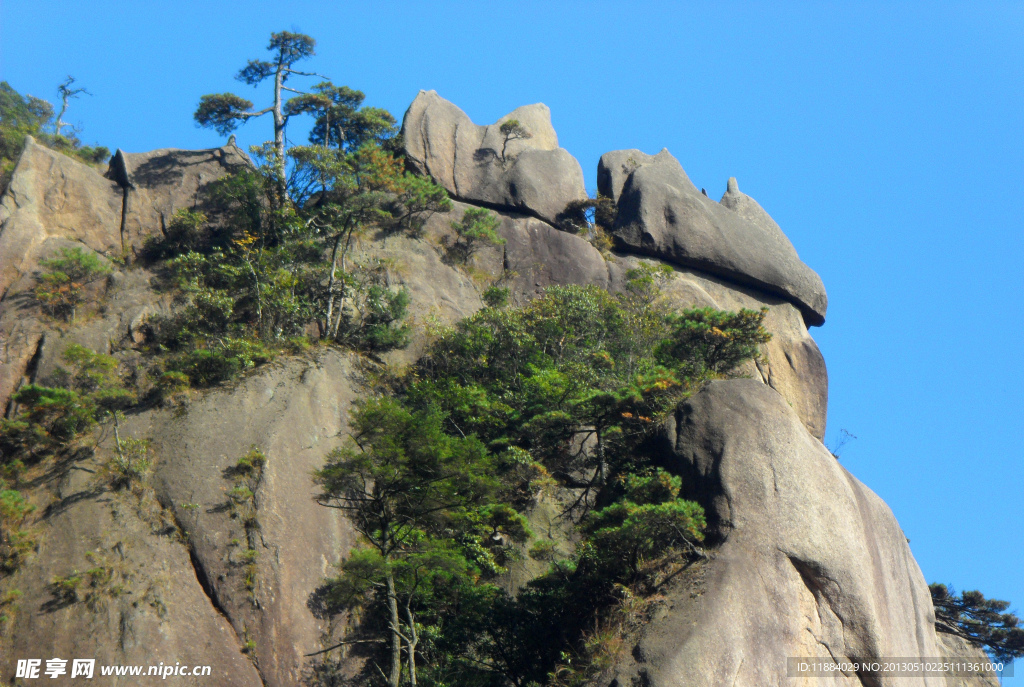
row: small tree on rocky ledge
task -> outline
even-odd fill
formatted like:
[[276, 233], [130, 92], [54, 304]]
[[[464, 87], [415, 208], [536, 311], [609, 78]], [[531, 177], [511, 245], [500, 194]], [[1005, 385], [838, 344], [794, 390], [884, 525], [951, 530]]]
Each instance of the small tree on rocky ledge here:
[[501, 225], [500, 219], [490, 211], [484, 208], [473, 208], [466, 210], [459, 222], [451, 222], [451, 226], [457, 236], [447, 242], [446, 249], [449, 258], [454, 262], [465, 264], [483, 244], [496, 245], [505, 245], [505, 239], [499, 236], [496, 231]]
[[532, 134], [517, 120], [513, 119], [509, 119], [502, 123], [499, 130], [503, 137], [503, 141], [501, 153], [501, 159], [503, 163], [506, 161], [506, 151], [508, 143], [513, 140], [531, 138]]

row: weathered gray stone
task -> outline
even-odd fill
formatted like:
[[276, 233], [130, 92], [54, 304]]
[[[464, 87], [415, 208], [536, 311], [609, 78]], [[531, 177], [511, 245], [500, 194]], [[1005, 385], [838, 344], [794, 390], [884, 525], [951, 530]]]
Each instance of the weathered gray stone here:
[[[667, 430], [665, 465], [683, 476], [686, 495], [706, 505], [711, 542], [718, 545], [711, 559], [666, 593], [666, 601], [643, 630], [633, 653], [598, 684], [664, 687], [734, 684], [751, 685], [788, 685], [786, 657], [850, 660], [939, 656], [930, 594], [901, 529], [886, 504], [845, 470], [804, 428], [780, 394], [752, 379], [713, 382], [681, 406]], [[863, 673], [835, 680], [815, 679], [812, 684], [884, 684], [878, 677]], [[945, 685], [942, 678], [905, 678], [900, 685]]]
[[[801, 261], [792, 245], [778, 227], [752, 200], [736, 191], [728, 192], [722, 204], [716, 203], [701, 193], [691, 182], [677, 160], [666, 151], [639, 160], [632, 151], [617, 151], [604, 156], [604, 186], [611, 196], [618, 194], [618, 215], [613, 232], [618, 248], [626, 251], [659, 258], [680, 266], [696, 268], [785, 297], [800, 308], [809, 327], [823, 324], [827, 307], [827, 296], [819, 276]], [[616, 190], [624, 174], [621, 191]]]
[[[402, 129], [407, 160], [416, 172], [429, 175], [457, 199], [530, 214], [550, 222], [556, 222], [569, 203], [587, 198], [582, 171], [577, 161], [566, 151], [558, 147], [557, 137], [551, 125], [549, 108], [542, 104], [522, 106], [488, 126], [475, 125], [463, 111], [433, 91], [421, 91], [405, 114]], [[499, 129], [502, 123], [511, 119], [519, 121], [532, 136], [509, 140], [506, 146]]]
[[655, 162], [660, 162], [668, 158], [674, 159], [665, 147], [657, 154], [652, 156], [637, 149], [632, 149], [612, 151], [602, 155], [599, 161], [597, 175], [598, 193], [602, 196], [609, 198], [617, 203], [620, 197], [624, 186], [629, 176], [641, 166]]

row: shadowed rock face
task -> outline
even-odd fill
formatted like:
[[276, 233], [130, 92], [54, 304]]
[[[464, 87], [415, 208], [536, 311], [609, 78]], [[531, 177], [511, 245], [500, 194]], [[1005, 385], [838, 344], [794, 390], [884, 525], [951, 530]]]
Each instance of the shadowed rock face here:
[[160, 234], [174, 213], [181, 208], [202, 209], [207, 185], [228, 174], [252, 165], [250, 159], [232, 142], [221, 148], [202, 150], [162, 149], [145, 153], [126, 153], [118, 148], [111, 161], [108, 174], [125, 189], [125, 202], [123, 222], [124, 239], [134, 245], [140, 245], [147, 237]]
[[[542, 104], [522, 106], [488, 126], [475, 125], [464, 112], [432, 91], [421, 91], [405, 114], [402, 130], [408, 163], [418, 173], [430, 175], [454, 197], [460, 200], [530, 214], [553, 223], [571, 201], [586, 199], [582, 171], [577, 161], [566, 151], [558, 146], [557, 137], [551, 125], [549, 108]], [[501, 124], [512, 119], [517, 120], [530, 134], [530, 138], [515, 138], [506, 143], [500, 129]]]
[[752, 199], [739, 192], [734, 179], [720, 205], [703, 195], [692, 183], [677, 160], [665, 150], [654, 156], [627, 149], [603, 155], [599, 169], [599, 191], [617, 201], [618, 214], [613, 233], [618, 248], [633, 253], [660, 258], [677, 265], [699, 269], [782, 296], [801, 309], [808, 326], [823, 325], [828, 298], [819, 276], [801, 261], [792, 245], [778, 226]]
[[[901, 529], [886, 504], [845, 470], [808, 432], [779, 393], [751, 379], [714, 382], [682, 405], [666, 430], [665, 466], [683, 475], [686, 495], [706, 505], [711, 543], [718, 544], [695, 585], [678, 585], [667, 593], [666, 610], [644, 629], [633, 653], [602, 684], [666, 687], [705, 685], [775, 685], [800, 684], [787, 678], [786, 656], [864, 660], [902, 656], [939, 657], [930, 594]], [[835, 682], [814, 678], [806, 684], [883, 684], [876, 676], [864, 674]], [[944, 685], [943, 678], [903, 679], [900, 685]]]

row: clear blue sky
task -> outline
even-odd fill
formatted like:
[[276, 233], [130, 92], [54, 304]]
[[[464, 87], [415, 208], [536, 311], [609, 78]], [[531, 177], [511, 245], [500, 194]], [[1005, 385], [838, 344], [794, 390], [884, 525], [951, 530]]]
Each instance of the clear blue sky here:
[[[160, 147], [210, 147], [223, 142], [214, 132], [196, 129], [190, 117], [201, 94], [233, 90], [260, 103], [266, 96], [231, 79], [248, 58], [262, 57], [270, 32], [285, 29], [311, 33], [320, 44], [309, 67], [367, 93], [368, 104], [386, 107], [400, 117], [419, 89], [434, 89], [486, 124], [519, 105], [541, 101], [550, 106], [562, 145], [578, 158], [591, 188], [598, 159], [604, 151], [634, 147], [653, 153], [667, 146], [696, 183], [717, 198], [731, 175], [775, 217], [806, 262], [822, 276], [831, 299], [826, 326], [812, 331], [826, 357], [830, 378], [829, 441], [843, 428], [858, 436], [842, 453], [843, 464], [890, 503], [927, 578], [1007, 599], [1024, 611], [1024, 337], [1024, 2], [825, 3], [518, 2], [514, 3], [136, 2], [5, 1], [0, 8], [0, 76], [18, 90], [53, 100], [57, 83], [70, 72], [94, 94], [74, 103], [69, 120], [83, 126], [85, 140], [137, 152]], [[242, 145], [269, 139], [269, 121], [249, 123], [239, 136]]]

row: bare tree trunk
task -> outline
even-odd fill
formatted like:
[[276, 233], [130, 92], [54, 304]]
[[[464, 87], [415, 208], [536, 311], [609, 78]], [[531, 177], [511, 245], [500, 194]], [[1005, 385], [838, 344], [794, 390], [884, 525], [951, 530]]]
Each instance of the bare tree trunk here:
[[262, 297], [259, 278], [253, 266], [250, 258], [246, 257], [245, 261], [252, 275], [255, 286], [255, 290], [257, 311], [257, 328], [260, 339], [264, 338], [263, 337]]
[[[119, 432], [119, 422], [118, 411], [114, 411], [113, 413], [115, 445], [117, 452], [123, 464], [125, 461], [124, 454], [122, 448], [122, 444]], [[127, 466], [130, 468], [130, 461]]]
[[287, 120], [283, 113], [282, 102], [282, 91], [284, 79], [284, 65], [279, 64], [275, 76], [275, 88], [273, 109], [276, 159], [275, 166], [280, 197], [282, 201], [286, 198], [285, 171], [285, 127]]
[[327, 288], [329, 301], [326, 316], [326, 324], [324, 329], [329, 337], [332, 321], [332, 316], [334, 300], [334, 286], [336, 279], [335, 274], [337, 270], [338, 252], [342, 237], [342, 234], [338, 234], [335, 239], [332, 251], [332, 267]]
[[417, 675], [415, 658], [418, 641], [418, 635], [416, 630], [414, 616], [410, 609], [411, 595], [405, 606], [408, 628], [407, 646], [408, 650], [408, 667], [410, 678], [410, 683], [412, 687], [417, 687]]
[[401, 676], [401, 637], [398, 629], [400, 620], [397, 596], [393, 574], [389, 569], [386, 575], [387, 602], [390, 616], [391, 634], [391, 659], [390, 672], [388, 678], [388, 687], [399, 687]]
[[62, 106], [54, 124], [55, 128], [55, 134], [60, 136], [63, 128], [68, 125], [62, 119], [67, 110], [68, 106], [68, 97], [64, 96], [62, 99]]

